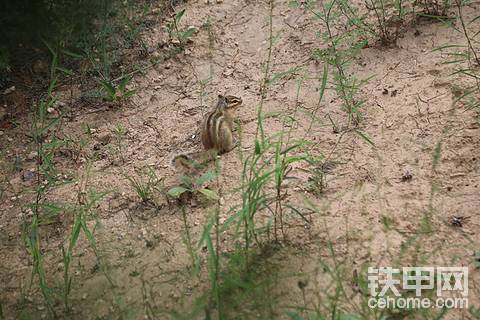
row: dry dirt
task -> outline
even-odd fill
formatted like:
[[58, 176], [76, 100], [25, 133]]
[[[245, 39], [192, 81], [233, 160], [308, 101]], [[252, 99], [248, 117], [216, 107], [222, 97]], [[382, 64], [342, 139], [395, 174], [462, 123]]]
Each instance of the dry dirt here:
[[[372, 46], [361, 50], [348, 72], [360, 79], [374, 76], [362, 87], [360, 96], [366, 100], [360, 128], [374, 144], [374, 148], [356, 133], [334, 134], [328, 117], [341, 124], [346, 120], [338, 99], [330, 89], [318, 107], [317, 120], [307, 138], [314, 143], [311, 152], [330, 156], [337, 164], [327, 176], [327, 189], [318, 197], [306, 191], [308, 175], [296, 166], [292, 174], [296, 179], [288, 182], [286, 201], [304, 209], [314, 204], [318, 210], [309, 215], [310, 225], [294, 215], [287, 216], [286, 236], [289, 243], [268, 257], [275, 265], [275, 312], [263, 314], [252, 306], [247, 318], [265, 319], [271, 314], [287, 319], [286, 311], [306, 305], [313, 309], [319, 293], [332, 279], [318, 268], [320, 259], [332, 262], [327, 242], [331, 243], [349, 278], [357, 267], [359, 272], [369, 265], [399, 266], [422, 265], [468, 266], [470, 271], [470, 305], [480, 306], [479, 290], [480, 272], [474, 266], [474, 250], [480, 250], [478, 207], [480, 203], [480, 129], [475, 112], [453, 102], [456, 86], [466, 86], [463, 79], [450, 75], [454, 66], [442, 64], [447, 57], [433, 49], [444, 44], [464, 43], [460, 35], [438, 22], [421, 21], [407, 29], [395, 47]], [[208, 288], [207, 276], [193, 281], [187, 268], [191, 262], [183, 239], [185, 232], [180, 206], [162, 201], [159, 209], [143, 204], [125, 177], [148, 165], [170, 185], [176, 184], [179, 175], [169, 162], [175, 154], [199, 150], [198, 129], [203, 114], [214, 104], [217, 93], [240, 95], [245, 103], [236, 114], [242, 121], [242, 147], [221, 157], [221, 221], [229, 217], [229, 207], [240, 203], [238, 188], [241, 172], [239, 154], [252, 152], [256, 126], [256, 112], [260, 99], [259, 89], [268, 47], [268, 5], [260, 1], [229, 0], [222, 3], [189, 2], [183, 22], [199, 30], [186, 52], [133, 78], [131, 85], [137, 92], [129, 103], [102, 111], [80, 109], [62, 123], [61, 134], [74, 138], [82, 135], [86, 124], [93, 129], [92, 140], [75, 163], [67, 154], [59, 155], [56, 165], [61, 173], [74, 182], [54, 189], [47, 197], [52, 200], [74, 203], [88, 171], [88, 189], [109, 192], [90, 224], [115, 287], [111, 287], [103, 273], [98, 270], [92, 251], [82, 235], [72, 268], [74, 276], [72, 295], [75, 319], [122, 317], [141, 319], [148, 304], [161, 309], [192, 310], [192, 301]], [[24, 170], [35, 166], [28, 158], [34, 147], [25, 133], [26, 124], [4, 130], [0, 137], [2, 169], [6, 188], [0, 203], [0, 297], [6, 319], [14, 319], [20, 313], [22, 292], [28, 283], [32, 265], [22, 242], [20, 228], [33, 195], [21, 192], [28, 186], [22, 179], [23, 172], [10, 170], [16, 155], [22, 157]], [[287, 1], [277, 1], [273, 13], [273, 32], [277, 36], [272, 54], [272, 74], [300, 67], [296, 72], [271, 86], [263, 111], [293, 115], [297, 105], [312, 112], [318, 105], [318, 89], [323, 67], [310, 59], [310, 50], [321, 45], [317, 34], [321, 25], [307, 10], [288, 8]], [[60, 245], [66, 245], [72, 218], [63, 213], [56, 223], [41, 227], [46, 267], [51, 282], [61, 286], [62, 272]], [[198, 240], [215, 206], [192, 202], [187, 208], [187, 218], [192, 238]], [[37, 288], [27, 295], [27, 311], [35, 318], [48, 315]], [[297, 112], [293, 138], [303, 138], [311, 121], [305, 113]], [[121, 157], [108, 147], [115, 144], [114, 128], [120, 124], [127, 130]], [[160, 25], [143, 35], [151, 48], [166, 36]], [[270, 136], [283, 128], [280, 116], [265, 119], [265, 133]], [[203, 24], [211, 16], [215, 38], [213, 57], [209, 57], [208, 33]], [[71, 87], [65, 86], [56, 91], [68, 106]], [[441, 158], [436, 170], [432, 171], [435, 148], [441, 142]], [[431, 232], [422, 234], [422, 220], [431, 213]], [[447, 314], [452, 319], [472, 319], [466, 310]], [[461, 228], [450, 225], [452, 216], [468, 217]], [[480, 9], [477, 3], [464, 10], [469, 17]], [[298, 280], [307, 281], [304, 298]], [[211, 67], [213, 78], [203, 87], [199, 81], [209, 78]], [[409, 241], [416, 243], [403, 251], [399, 248]], [[407, 171], [413, 176], [410, 181], [401, 180]], [[231, 249], [231, 243], [225, 239], [224, 251]], [[17, 122], [27, 124], [28, 115]], [[200, 250], [199, 255], [205, 259], [207, 253]], [[13, 98], [4, 97], [5, 101], [13, 103]], [[437, 185], [432, 195], [432, 182]]]

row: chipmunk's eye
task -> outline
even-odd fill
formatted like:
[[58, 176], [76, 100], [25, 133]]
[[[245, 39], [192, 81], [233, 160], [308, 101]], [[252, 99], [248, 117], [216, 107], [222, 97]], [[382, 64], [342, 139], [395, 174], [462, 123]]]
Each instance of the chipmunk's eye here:
[[227, 98], [229, 103], [240, 103], [242, 100], [240, 98], [233, 96], [228, 96]]

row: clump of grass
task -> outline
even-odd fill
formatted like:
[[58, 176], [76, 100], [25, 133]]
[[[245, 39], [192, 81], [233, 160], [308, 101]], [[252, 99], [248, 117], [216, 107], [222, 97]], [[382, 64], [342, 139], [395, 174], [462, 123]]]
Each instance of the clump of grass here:
[[196, 28], [192, 26], [188, 26], [187, 28], [182, 29], [180, 26], [182, 18], [185, 12], [185, 8], [175, 14], [170, 21], [165, 25], [165, 29], [171, 39], [177, 41], [180, 46], [183, 47], [189, 39], [193, 36], [196, 31]]
[[376, 30], [380, 40], [383, 45], [388, 45], [396, 42], [405, 23], [405, 19], [407, 14], [406, 4], [402, 1], [388, 0], [365, 0], [364, 2], [374, 22], [365, 22], [366, 25], [374, 25], [370, 29]]
[[125, 176], [128, 181], [137, 194], [144, 203], [151, 203], [158, 207], [159, 204], [158, 195], [163, 195], [161, 196], [166, 197], [166, 187], [164, 183], [164, 178], [159, 178], [155, 172], [150, 166], [145, 169], [140, 172], [137, 177], [126, 175]]
[[345, 129], [349, 130], [352, 126], [356, 127], [362, 120], [362, 107], [365, 101], [357, 96], [360, 88], [367, 80], [358, 80], [354, 75], [348, 76], [347, 69], [351, 62], [358, 52], [365, 44], [366, 40], [358, 41], [359, 38], [363, 33], [362, 29], [354, 28], [345, 32], [334, 32], [343, 29], [338, 25], [342, 23], [340, 18], [345, 10], [345, 3], [341, 3], [333, 0], [331, 3], [326, 3], [321, 6], [319, 10], [309, 9], [314, 16], [321, 21], [326, 30], [320, 34], [328, 48], [324, 49], [313, 49], [312, 56], [316, 59], [325, 63], [325, 74], [333, 72], [334, 89], [336, 93], [342, 101], [342, 109], [347, 113], [348, 119]]
[[[55, 104], [55, 99], [52, 93], [57, 83], [57, 55], [52, 51], [53, 57], [51, 71], [51, 79], [46, 98], [41, 100], [34, 107], [31, 131], [33, 141], [36, 146], [36, 179], [34, 187], [30, 191], [34, 196], [34, 201], [28, 205], [33, 214], [31, 218], [26, 218], [22, 225], [22, 239], [31, 258], [33, 267], [27, 291], [33, 286], [36, 279], [45, 303], [52, 317], [57, 317], [56, 300], [60, 296], [63, 302], [65, 315], [69, 313], [71, 309], [69, 297], [72, 291], [73, 279], [70, 274], [70, 270], [74, 251], [81, 233], [84, 233], [99, 261], [102, 259], [99, 252], [94, 235], [87, 225], [87, 221], [99, 202], [105, 197], [106, 193], [88, 189], [88, 178], [82, 183], [78, 191], [76, 203], [59, 203], [49, 199], [48, 194], [58, 186], [65, 182], [59, 180], [55, 163], [56, 154], [60, 147], [66, 145], [64, 141], [57, 138], [56, 130], [64, 114], [52, 117], [46, 110]], [[48, 267], [45, 263], [45, 248], [42, 240], [46, 237], [42, 233], [44, 227], [59, 217], [62, 212], [69, 212], [75, 217], [66, 249], [61, 246], [64, 275], [63, 285], [59, 291], [61, 295], [55, 295], [56, 290], [48, 277], [49, 272]], [[99, 262], [100, 266], [105, 266], [104, 262]], [[108, 273], [104, 272], [109, 280]]]
[[462, 35], [466, 44], [448, 44], [438, 47], [434, 51], [440, 50], [446, 52], [448, 59], [445, 63], [455, 65], [456, 71], [452, 75], [460, 76], [470, 80], [471, 85], [464, 88], [458, 88], [452, 85], [452, 90], [455, 97], [454, 104], [461, 102], [465, 104], [468, 109], [475, 110], [480, 117], [480, 99], [477, 97], [480, 92], [480, 74], [477, 67], [480, 66], [480, 56], [478, 49], [475, 45], [478, 40], [479, 32], [475, 32], [475, 27], [480, 20], [480, 16], [476, 16], [468, 22], [463, 12], [463, 7], [464, 3], [460, 0], [453, 1], [457, 11], [457, 19], [459, 23], [459, 27], [452, 23], [448, 23], [449, 28]]
[[78, 162], [81, 157], [87, 158], [86, 157], [85, 151], [92, 139], [92, 134], [90, 129], [88, 125], [84, 126], [83, 134], [77, 138], [73, 136], [65, 135], [65, 148], [67, 152], [71, 155], [71, 157], [75, 163], [79, 163]]
[[127, 129], [121, 124], [116, 124], [112, 131], [114, 135], [114, 143], [111, 147], [111, 151], [112, 155], [115, 155], [119, 157], [123, 164], [124, 162], [125, 164], [125, 149], [126, 147], [125, 142], [127, 134]]
[[[255, 286], [251, 280], [261, 254], [269, 251], [270, 244], [277, 244], [287, 241], [286, 222], [286, 208], [293, 208], [297, 205], [285, 201], [285, 194], [289, 191], [284, 184], [292, 179], [293, 165], [305, 161], [306, 157], [300, 150], [307, 142], [302, 140], [294, 142], [291, 138], [291, 131], [295, 122], [294, 116], [283, 116], [283, 130], [270, 138], [263, 130], [263, 123], [267, 117], [263, 114], [262, 107], [271, 87], [280, 79], [297, 72], [297, 68], [273, 74], [270, 69], [274, 43], [273, 20], [269, 18], [269, 47], [266, 60], [264, 77], [261, 83], [261, 99], [257, 110], [258, 118], [255, 145], [250, 154], [243, 154], [242, 147], [238, 148], [242, 164], [242, 174], [241, 183], [237, 190], [241, 197], [241, 206], [227, 209], [230, 217], [221, 224], [219, 217], [223, 209], [218, 201], [213, 211], [211, 217], [205, 226], [199, 243], [207, 247], [207, 269], [210, 282], [210, 287], [204, 308], [206, 317], [226, 318], [233, 314], [247, 315], [249, 310], [237, 310], [237, 304], [231, 304], [242, 289], [246, 296], [252, 297], [261, 290], [264, 297], [270, 288], [263, 285]], [[222, 255], [221, 237], [228, 229], [234, 231], [229, 237], [231, 241], [238, 243], [233, 254], [226, 256]], [[273, 316], [273, 299], [267, 299], [263, 305], [266, 309], [255, 309], [268, 318]], [[266, 223], [259, 223], [260, 215], [268, 217]], [[273, 1], [270, 1], [270, 18], [273, 14]], [[178, 190], [185, 192], [187, 188]]]
[[214, 191], [207, 188], [203, 185], [215, 179], [219, 174], [215, 171], [208, 171], [199, 177], [195, 179], [191, 177], [183, 174], [180, 178], [180, 185], [170, 188], [167, 193], [171, 197], [177, 199], [184, 199], [184, 197], [189, 198], [193, 196], [199, 195], [203, 195], [206, 199], [211, 200], [218, 200], [219, 198], [218, 194]]
[[424, 15], [431, 17], [447, 17], [450, 10], [452, 6], [453, 2], [452, 0], [418, 0], [414, 1], [414, 5], [420, 7], [424, 11]]
[[132, 77], [123, 77], [117, 85], [116, 85], [111, 81], [104, 80], [100, 80], [100, 83], [104, 92], [103, 97], [106, 100], [114, 103], [119, 104], [128, 100], [135, 92], [135, 90], [128, 90], [126, 87], [130, 81]]
[[47, 283], [47, 275], [45, 270], [43, 253], [41, 242], [41, 230], [40, 226], [55, 217], [61, 212], [61, 208], [57, 205], [53, 203], [49, 203], [46, 198], [48, 191], [55, 187], [58, 183], [56, 171], [53, 160], [56, 152], [62, 141], [58, 140], [52, 133], [61, 119], [61, 115], [56, 117], [50, 118], [48, 114], [47, 109], [53, 106], [55, 99], [52, 94], [57, 82], [56, 72], [57, 56], [54, 54], [51, 71], [52, 76], [48, 90], [46, 99], [42, 99], [34, 108], [31, 132], [37, 153], [36, 160], [36, 184], [32, 191], [35, 196], [34, 202], [30, 204], [30, 208], [33, 212], [33, 216], [30, 222], [24, 221], [22, 228], [22, 237], [32, 260], [33, 266], [30, 282], [31, 286], [36, 276], [38, 279], [38, 284], [48, 309], [53, 316], [55, 316], [52, 293]]

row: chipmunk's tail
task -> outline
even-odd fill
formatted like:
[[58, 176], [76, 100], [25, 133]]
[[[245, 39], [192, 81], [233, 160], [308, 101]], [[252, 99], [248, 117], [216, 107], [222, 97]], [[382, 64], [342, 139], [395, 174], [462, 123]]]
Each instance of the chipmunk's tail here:
[[179, 154], [175, 156], [172, 160], [172, 164], [175, 168], [179, 169], [188, 170], [192, 170], [192, 169], [196, 170], [200, 169], [204, 167], [211, 161], [215, 159], [216, 154], [215, 150], [207, 150], [205, 151], [196, 152], [185, 154]]

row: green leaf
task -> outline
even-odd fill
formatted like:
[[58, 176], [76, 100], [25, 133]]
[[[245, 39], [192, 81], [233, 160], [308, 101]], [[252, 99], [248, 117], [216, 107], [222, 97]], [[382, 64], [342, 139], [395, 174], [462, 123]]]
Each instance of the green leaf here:
[[219, 198], [218, 194], [215, 192], [211, 190], [202, 188], [202, 189], [197, 190], [208, 198], [208, 199], [213, 200], [218, 200]]
[[207, 171], [209, 172], [204, 173], [201, 177], [196, 180], [195, 183], [196, 186], [200, 186], [207, 182], [212, 180], [216, 178], [217, 176], [216, 172], [212, 171]]
[[298, 0], [290, 0], [288, 4], [289, 7], [292, 8], [299, 8], [300, 6], [300, 4]]
[[275, 118], [281, 115], [281, 113], [279, 112], [266, 112], [262, 114], [262, 120], [263, 120], [271, 118]]
[[360, 131], [356, 129], [354, 131], [368, 143], [374, 147], [375, 147], [375, 145], [365, 134]]
[[223, 232], [227, 230], [231, 223], [232, 223], [236, 220], [241, 220], [240, 218], [243, 212], [241, 211], [239, 211], [235, 213], [227, 218], [223, 224], [221, 230], [220, 228], [220, 232]]
[[85, 58], [81, 55], [68, 50], [62, 49], [61, 52], [69, 56], [75, 58], [82, 59]]
[[267, 83], [270, 85], [279, 80], [285, 78], [285, 77], [298, 71], [300, 69], [297, 67], [293, 68], [291, 68], [285, 71], [274, 74], [270, 79], [268, 79]]
[[185, 12], [185, 9], [182, 10], [175, 15], [175, 23], [178, 25], [180, 22]]
[[115, 88], [110, 82], [103, 80], [100, 81], [100, 82], [103, 87], [111, 97], [115, 96], [116, 89]]
[[191, 38], [196, 31], [196, 28], [192, 26], [190, 26], [184, 33], [183, 31], [182, 37], [183, 39], [187, 39]]
[[181, 177], [179, 178], [183, 185], [188, 186], [186, 187], [191, 187], [193, 185], [193, 181], [192, 181], [191, 177], [185, 175], [181, 175], [183, 176], [179, 176]]
[[[475, 258], [474, 265], [476, 269], [480, 268], [480, 251], [477, 251], [474, 255], [474, 260]], [[480, 309], [479, 310], [480, 312]]]
[[464, 45], [443, 45], [445, 46], [441, 46], [436, 48], [431, 51], [433, 52], [438, 51], [451, 48], [466, 48], [466, 46]]
[[172, 197], [178, 197], [185, 192], [189, 190], [183, 187], [177, 186], [179, 187], [174, 187], [170, 189], [167, 193]]
[[319, 100], [320, 102], [323, 98], [325, 91], [327, 83], [328, 75], [328, 64], [324, 64], [324, 70], [322, 76], [322, 81], [319, 90], [319, 96], [320, 96]]
[[440, 140], [436, 145], [434, 153], [433, 162], [432, 167], [433, 171], [436, 171], [436, 169], [439, 163], [441, 158], [442, 147], [442, 143]]
[[74, 248], [76, 244], [80, 233], [81, 227], [81, 225], [80, 220], [77, 219], [74, 224], [74, 225], [70, 238], [70, 242], [68, 252], [68, 256], [70, 257]]
[[261, 153], [261, 149], [260, 142], [257, 140], [259, 139], [255, 140], [255, 154], [258, 155]]
[[480, 308], [476, 308], [473, 306], [472, 305], [469, 309], [470, 314], [477, 319], [480, 319]]
[[208, 238], [211, 229], [214, 223], [210, 222], [205, 225], [204, 226], [204, 227], [201, 238], [200, 239], [197, 246], [198, 248], [202, 247], [202, 246], [207, 240], [207, 236]]
[[127, 76], [123, 78], [122, 78], [119, 83], [119, 86], [118, 86], [121, 91], [124, 91], [125, 90], [126, 86], [129, 82], [131, 79], [131, 77]]
[[64, 73], [68, 75], [73, 76], [74, 74], [74, 72], [72, 70], [65, 68], [57, 66], [56, 69], [63, 72]]
[[288, 311], [287, 314], [288, 315], [290, 319], [295, 320], [304, 320], [304, 318], [300, 316], [297, 312], [294, 312]]

